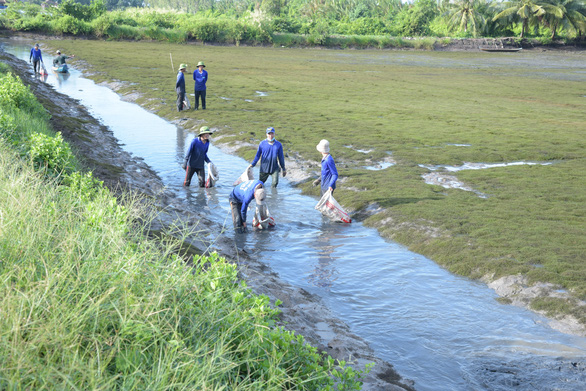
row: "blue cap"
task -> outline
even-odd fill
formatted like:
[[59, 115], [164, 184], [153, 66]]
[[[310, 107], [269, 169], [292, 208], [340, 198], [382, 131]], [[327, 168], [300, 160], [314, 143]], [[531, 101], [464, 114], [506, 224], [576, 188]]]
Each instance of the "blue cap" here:
[[275, 133], [275, 131], [274, 127], [268, 127], [266, 130], [266, 132], [267, 134], [273, 132], [271, 133]]

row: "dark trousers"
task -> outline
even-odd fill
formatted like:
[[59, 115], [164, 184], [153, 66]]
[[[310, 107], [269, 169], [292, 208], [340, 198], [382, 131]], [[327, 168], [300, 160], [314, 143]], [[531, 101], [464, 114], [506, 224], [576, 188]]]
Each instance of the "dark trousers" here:
[[233, 222], [234, 228], [237, 233], [242, 233], [246, 231], [246, 229], [243, 225], [243, 221], [241, 215], [241, 211], [242, 203], [239, 202], [233, 199], [230, 199], [230, 203]]
[[182, 112], [184, 103], [185, 97], [185, 93], [184, 91], [182, 92], [178, 90], [177, 93], [177, 110]]
[[276, 188], [279, 182], [279, 176], [280, 170], [278, 170], [273, 173], [272, 174], [260, 172], [259, 176], [259, 180], [263, 182], [266, 187], [266, 182], [269, 176], [273, 177], [272, 178], [272, 188]]
[[38, 73], [40, 69], [40, 59], [33, 59], [33, 63], [34, 73]]
[[203, 110], [204, 109], [206, 109], [206, 90], [200, 91], [195, 90], [195, 101], [194, 108], [197, 109], [198, 109], [199, 105], [199, 100], [201, 97], [201, 102]]
[[205, 187], [205, 169], [203, 168], [199, 169], [188, 166], [186, 170], [186, 175], [184, 183], [184, 186], [190, 186], [192, 177], [193, 177], [196, 172], [198, 176], [199, 186], [200, 187]]

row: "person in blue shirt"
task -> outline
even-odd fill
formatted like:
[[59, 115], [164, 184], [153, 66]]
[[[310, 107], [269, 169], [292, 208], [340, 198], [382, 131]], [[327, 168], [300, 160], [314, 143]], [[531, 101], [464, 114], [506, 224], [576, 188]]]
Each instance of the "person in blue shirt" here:
[[181, 64], [177, 76], [176, 86], [177, 100], [177, 111], [179, 112], [183, 110], [184, 103], [186, 91], [185, 84], [185, 79], [184, 75], [187, 68], [187, 64]]
[[279, 179], [279, 173], [282, 169], [283, 177], [285, 177], [286, 173], [284, 158], [283, 148], [281, 143], [275, 139], [275, 130], [273, 126], [266, 129], [267, 139], [262, 141], [259, 145], [257, 153], [253, 161], [251, 162], [250, 167], [254, 167], [260, 159], [261, 161], [259, 178], [264, 184], [270, 175], [272, 178], [272, 186], [273, 188], [277, 187]]
[[203, 61], [198, 62], [197, 68], [193, 74], [193, 78], [195, 81], [195, 99], [194, 110], [198, 110], [199, 104], [199, 99], [201, 98], [202, 109], [206, 110], [206, 83], [208, 79], [208, 72], [204, 68], [205, 66]]
[[29, 62], [33, 61], [32, 62], [34, 70], [34, 74], [39, 73], [39, 65], [42, 61], [44, 63], [42, 58], [42, 54], [38, 43], [33, 46], [30, 52]]
[[198, 135], [192, 142], [189, 148], [183, 165], [186, 170], [186, 174], [183, 186], [190, 187], [192, 177], [196, 172], [198, 176], [199, 187], [205, 187], [205, 163], [210, 163], [210, 160], [207, 155], [210, 143], [209, 142], [209, 138], [212, 133], [208, 126], [201, 127]]
[[329, 190], [333, 193], [336, 187], [336, 182], [338, 178], [338, 174], [335, 163], [333, 158], [330, 154], [330, 149], [328, 140], [322, 139], [316, 147], [317, 150], [322, 153], [321, 168], [321, 178], [319, 178], [313, 183], [316, 187], [321, 181], [321, 195], [325, 194]]
[[264, 183], [259, 180], [249, 180], [243, 182], [236, 186], [230, 194], [229, 199], [231, 208], [234, 227], [237, 233], [242, 233], [246, 231], [246, 220], [248, 207], [252, 200], [255, 199], [257, 205], [265, 205], [265, 196]]

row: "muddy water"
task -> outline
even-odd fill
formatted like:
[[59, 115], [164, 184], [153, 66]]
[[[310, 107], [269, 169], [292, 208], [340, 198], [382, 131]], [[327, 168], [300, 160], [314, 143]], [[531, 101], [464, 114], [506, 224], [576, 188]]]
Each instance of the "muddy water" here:
[[[498, 303], [494, 292], [482, 284], [452, 275], [430, 260], [395, 243], [383, 240], [376, 231], [356, 223], [342, 225], [326, 222], [313, 208], [318, 199], [302, 195], [284, 178], [277, 189], [269, 190], [268, 206], [279, 225], [270, 232], [252, 232], [236, 236], [229, 229], [223, 234], [233, 238], [236, 245], [265, 262], [285, 280], [320, 296], [340, 318], [350, 325], [354, 332], [368, 341], [378, 356], [392, 363], [402, 376], [414, 380], [417, 390], [569, 390], [586, 389], [585, 361], [586, 339], [560, 333], [550, 328], [546, 319], [523, 309]], [[185, 208], [205, 210], [214, 221], [231, 225], [227, 199], [233, 182], [247, 166], [247, 162], [210, 146], [209, 157], [219, 167], [220, 179], [217, 187], [208, 190], [195, 188], [185, 189], [181, 186], [184, 174], [179, 165], [193, 135], [132, 104], [124, 102], [109, 89], [96, 85], [73, 68], [68, 78], [51, 74], [46, 81], [56, 89], [77, 99], [106, 124], [129, 152], [144, 159], [159, 175], [171, 191], [185, 200]], [[24, 59], [28, 59], [29, 47], [6, 46], [6, 50]]]

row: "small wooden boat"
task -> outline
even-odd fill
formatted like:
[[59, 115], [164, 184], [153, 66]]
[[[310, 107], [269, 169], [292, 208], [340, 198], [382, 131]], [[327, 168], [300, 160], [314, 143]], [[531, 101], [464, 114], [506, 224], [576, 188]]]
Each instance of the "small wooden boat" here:
[[53, 69], [53, 71], [59, 73], [68, 73], [68, 68], [67, 64], [62, 64], [64, 65], [56, 66], [54, 64]]
[[521, 50], [522, 50], [522, 48], [508, 47], [480, 47], [478, 48], [482, 51], [493, 52], [517, 52]]

